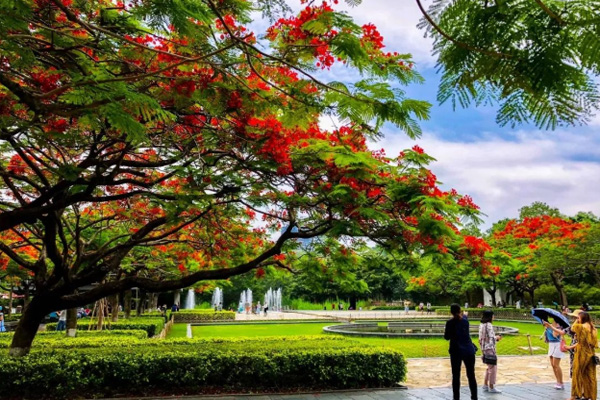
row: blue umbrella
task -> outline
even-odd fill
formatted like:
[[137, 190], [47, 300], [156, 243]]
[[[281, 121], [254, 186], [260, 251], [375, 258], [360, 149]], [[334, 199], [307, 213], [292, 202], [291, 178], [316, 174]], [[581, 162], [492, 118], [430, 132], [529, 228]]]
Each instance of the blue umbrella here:
[[553, 309], [547, 308], [537, 308], [532, 310], [532, 315], [535, 319], [541, 323], [544, 321], [549, 322], [548, 320], [551, 316], [563, 329], [568, 328], [570, 325], [569, 321], [566, 316], [565, 316], [558, 311]]

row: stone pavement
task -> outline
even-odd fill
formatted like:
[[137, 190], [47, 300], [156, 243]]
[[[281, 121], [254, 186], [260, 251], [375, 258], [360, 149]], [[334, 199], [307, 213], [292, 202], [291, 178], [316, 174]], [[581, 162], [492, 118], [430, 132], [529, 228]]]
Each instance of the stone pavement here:
[[294, 320], [305, 320], [316, 319], [331, 320], [332, 318], [326, 315], [314, 315], [302, 313], [290, 312], [279, 312], [269, 311], [265, 317], [263, 312], [259, 315], [250, 313], [251, 314], [241, 313], [236, 313], [235, 321], [244, 321], [246, 320], [261, 321]]
[[[534, 356], [500, 356], [498, 362], [498, 385], [512, 384], [549, 383], [555, 382], [555, 378], [547, 357], [542, 355]], [[426, 388], [451, 386], [451, 371], [449, 358], [421, 358], [419, 359], [408, 359], [408, 372], [407, 380], [404, 384], [411, 388]], [[486, 367], [478, 358], [476, 364], [476, 374], [478, 381], [482, 382]], [[563, 372], [564, 382], [569, 382], [569, 358], [564, 358], [561, 363]], [[464, 386], [468, 383], [463, 369], [462, 378]]]
[[345, 310], [341, 311], [337, 310], [311, 310], [307, 311], [297, 310], [287, 311], [285, 313], [299, 316], [302, 315], [308, 316], [303, 318], [321, 318], [344, 319], [344, 320], [351, 319], [404, 319], [426, 318], [447, 319], [446, 316], [437, 315], [433, 312], [430, 313], [411, 310], [407, 313], [402, 310], [376, 311], [374, 310], [365, 311], [355, 310]]
[[[452, 399], [451, 388], [438, 388], [436, 389], [411, 389], [407, 390], [399, 389], [363, 390], [353, 391], [339, 391], [319, 393], [275, 395], [235, 395], [213, 396], [185, 396], [178, 398], [189, 400], [206, 400], [210, 399], [221, 400], [339, 400], [343, 399], [356, 400], [433, 400]], [[479, 388], [479, 400], [535, 400], [539, 399], [548, 400], [563, 400], [568, 398], [570, 394], [570, 388], [568, 384], [564, 391], [555, 390], [551, 385], [529, 384], [513, 385], [498, 386], [504, 392], [500, 394], [485, 393]], [[461, 399], [470, 399], [470, 394], [468, 388], [461, 388]], [[161, 400], [166, 398], [155, 398]], [[148, 400], [151, 398], [143, 398]]]

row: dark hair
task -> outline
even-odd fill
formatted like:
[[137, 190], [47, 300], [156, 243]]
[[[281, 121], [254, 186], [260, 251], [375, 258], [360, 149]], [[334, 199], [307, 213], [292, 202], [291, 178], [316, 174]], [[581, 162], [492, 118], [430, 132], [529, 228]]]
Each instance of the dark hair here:
[[589, 324], [592, 332], [596, 329], [592, 321], [590, 314], [588, 312], [582, 311], [584, 312], [579, 313], [579, 317], [581, 321], [582, 324], [587, 323]]
[[482, 314], [481, 323], [491, 323], [493, 318], [493, 314], [494, 314], [492, 310], [484, 310]]
[[450, 312], [453, 316], [455, 318], [459, 318], [461, 310], [461, 306], [455, 303], [450, 306]]

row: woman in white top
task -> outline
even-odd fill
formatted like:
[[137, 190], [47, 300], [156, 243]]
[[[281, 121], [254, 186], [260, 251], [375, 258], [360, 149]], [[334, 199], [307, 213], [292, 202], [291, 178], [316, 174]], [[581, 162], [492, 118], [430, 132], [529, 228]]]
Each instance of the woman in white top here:
[[[496, 349], [496, 342], [500, 340], [501, 336], [495, 334], [492, 324], [493, 318], [493, 311], [489, 310], [485, 310], [483, 313], [479, 330], [479, 343], [483, 354], [487, 356], [497, 356]], [[484, 380], [484, 384], [483, 388], [484, 392], [495, 393], [501, 393], [501, 391], [496, 388], [497, 366], [496, 362], [492, 363], [487, 363], [487, 368]]]

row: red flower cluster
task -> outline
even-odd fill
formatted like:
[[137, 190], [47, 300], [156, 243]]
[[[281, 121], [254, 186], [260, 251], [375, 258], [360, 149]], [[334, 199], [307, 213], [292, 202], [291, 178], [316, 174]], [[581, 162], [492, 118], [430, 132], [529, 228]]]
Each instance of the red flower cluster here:
[[474, 203], [472, 197], [468, 195], [463, 195], [457, 202], [458, 205], [464, 207], [473, 209], [477, 211], [480, 207]]
[[335, 58], [330, 51], [329, 42], [339, 34], [332, 26], [325, 33], [317, 34], [309, 31], [305, 27], [308, 22], [318, 20], [323, 14], [334, 11], [325, 0], [321, 5], [309, 6], [302, 10], [298, 16], [287, 18], [281, 18], [272, 26], [268, 28], [266, 37], [273, 41], [279, 38], [286, 44], [301, 44], [313, 48], [313, 54], [318, 59], [317, 66], [324, 68], [328, 68], [335, 62]]
[[[558, 217], [554, 217], [546, 215], [522, 219], [524, 220], [520, 222], [513, 220], [509, 221], [503, 230], [494, 234], [495, 239], [500, 239], [509, 236], [532, 243], [542, 239], [550, 241], [556, 245], [562, 245], [570, 243], [573, 239], [578, 239], [584, 236], [589, 225]], [[531, 250], [536, 248], [530, 246]]]
[[411, 277], [410, 282], [412, 284], [414, 284], [422, 287], [425, 286], [426, 282], [427, 282], [425, 278], [423, 277]]

